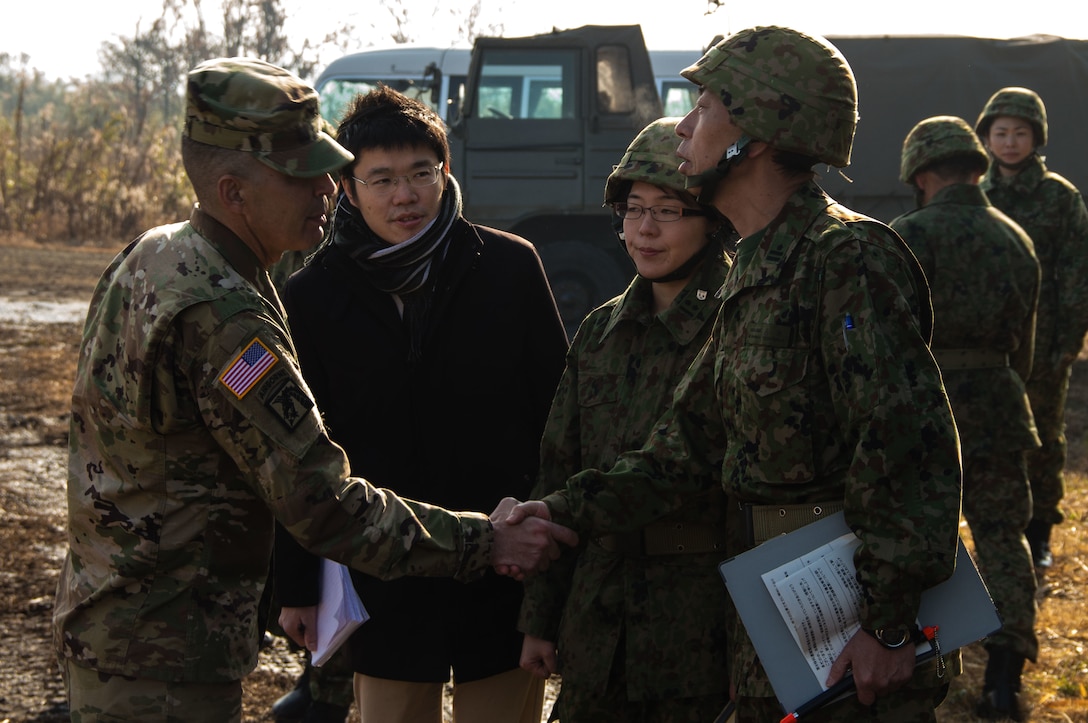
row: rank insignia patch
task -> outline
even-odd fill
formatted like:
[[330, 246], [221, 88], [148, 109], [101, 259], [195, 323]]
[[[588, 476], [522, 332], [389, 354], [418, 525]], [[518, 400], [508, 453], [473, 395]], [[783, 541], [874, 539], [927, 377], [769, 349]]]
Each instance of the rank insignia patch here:
[[278, 357], [272, 352], [258, 339], [254, 338], [244, 351], [240, 353], [221, 375], [219, 379], [238, 399], [242, 399], [253, 387], [278, 361]]

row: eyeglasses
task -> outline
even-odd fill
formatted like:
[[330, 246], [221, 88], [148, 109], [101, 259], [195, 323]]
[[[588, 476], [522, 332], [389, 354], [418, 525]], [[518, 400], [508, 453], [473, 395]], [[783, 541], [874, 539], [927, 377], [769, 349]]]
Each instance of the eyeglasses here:
[[639, 205], [620, 202], [613, 204], [613, 211], [620, 217], [627, 220], [636, 220], [642, 217], [645, 211], [649, 211], [651, 218], [655, 221], [663, 223], [677, 221], [683, 217], [706, 216], [706, 211], [699, 209], [681, 208], [670, 206], [660, 206], [644, 207]]
[[373, 193], [380, 196], [388, 195], [394, 192], [403, 178], [409, 186], [416, 188], [423, 188], [436, 184], [441, 170], [444, 164], [440, 163], [435, 166], [417, 169], [406, 175], [375, 175], [365, 180], [351, 175], [352, 179], [362, 184]]

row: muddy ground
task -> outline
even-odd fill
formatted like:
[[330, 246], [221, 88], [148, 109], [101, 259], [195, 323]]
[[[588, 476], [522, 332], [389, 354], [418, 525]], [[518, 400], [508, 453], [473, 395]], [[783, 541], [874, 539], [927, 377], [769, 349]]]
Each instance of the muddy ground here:
[[[44, 247], [14, 239], [0, 239], [0, 511], [4, 512], [0, 528], [0, 723], [52, 723], [67, 720], [66, 706], [50, 643], [50, 617], [58, 570], [63, 557], [67, 415], [67, 399], [74, 370], [80, 324], [97, 275], [113, 255], [113, 250]], [[1085, 655], [1088, 627], [1085, 594], [1088, 589], [1088, 545], [1083, 530], [1088, 517], [1086, 437], [1088, 430], [1088, 361], [1082, 358], [1075, 369], [1069, 416], [1071, 482], [1066, 501], [1069, 520], [1054, 538], [1059, 561], [1040, 592], [1039, 632], [1043, 650], [1039, 663], [1025, 670], [1025, 697], [1035, 721], [1088, 721], [1088, 666]], [[288, 649], [285, 638], [278, 638], [261, 653], [259, 667], [244, 680], [244, 721], [268, 721], [271, 703], [290, 688], [301, 667], [301, 657]], [[981, 651], [974, 645], [965, 651], [965, 675], [955, 681], [947, 702], [939, 710], [940, 722], [968, 721], [985, 662]]]

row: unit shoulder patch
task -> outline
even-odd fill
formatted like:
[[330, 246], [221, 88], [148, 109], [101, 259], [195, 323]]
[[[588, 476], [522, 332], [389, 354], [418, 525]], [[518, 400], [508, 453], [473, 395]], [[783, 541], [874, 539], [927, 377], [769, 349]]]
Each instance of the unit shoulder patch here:
[[268, 383], [262, 386], [259, 396], [261, 400], [274, 416], [282, 422], [288, 430], [294, 430], [301, 421], [314, 406], [314, 402], [310, 397], [289, 374], [282, 373], [277, 376], [269, 379]]

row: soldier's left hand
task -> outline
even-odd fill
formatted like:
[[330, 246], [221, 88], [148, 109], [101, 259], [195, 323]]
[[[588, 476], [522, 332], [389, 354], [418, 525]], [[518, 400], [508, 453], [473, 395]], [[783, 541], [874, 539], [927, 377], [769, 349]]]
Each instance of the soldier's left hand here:
[[845, 647], [833, 664], [826, 682], [829, 687], [835, 684], [850, 670], [853, 674], [859, 703], [872, 706], [878, 696], [893, 692], [911, 680], [915, 665], [915, 646], [909, 643], [898, 649], [887, 649], [870, 635], [859, 630]]

